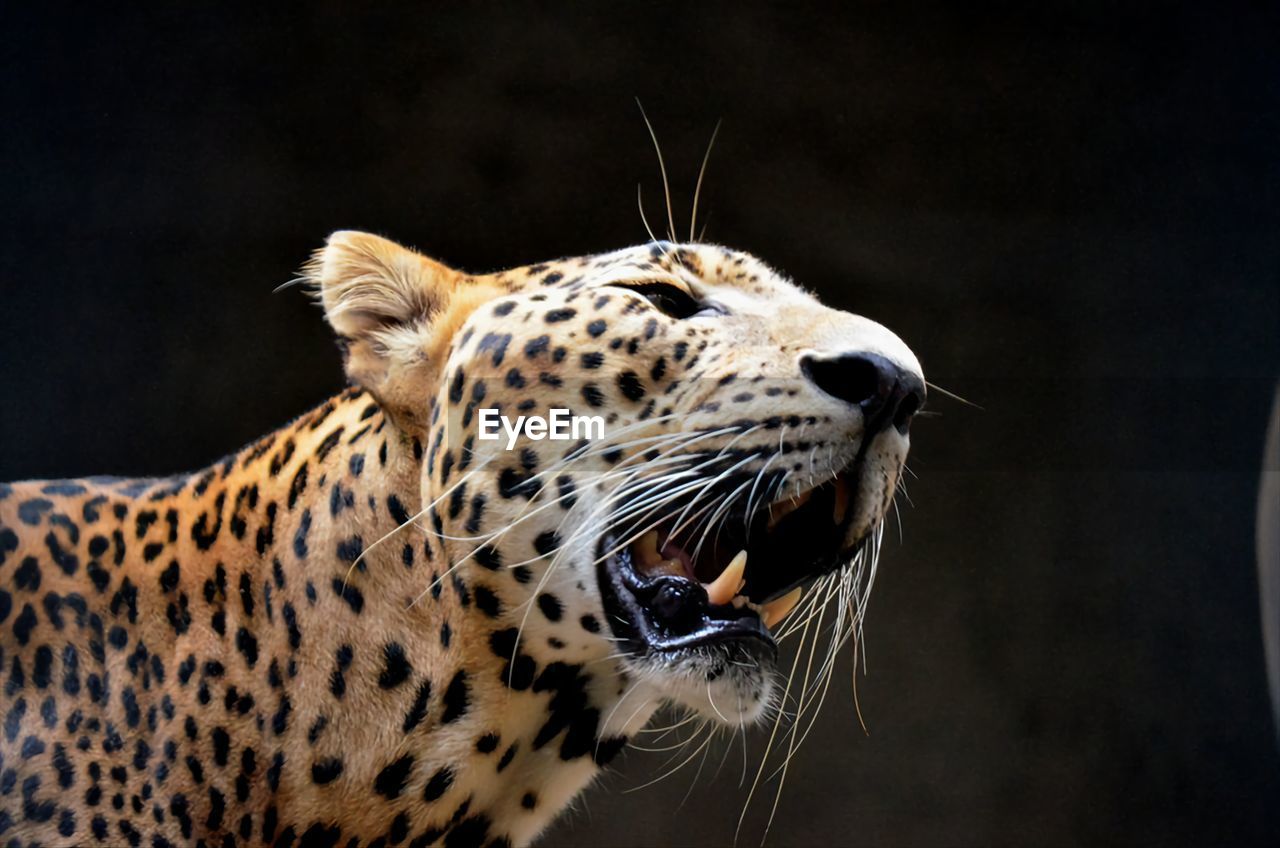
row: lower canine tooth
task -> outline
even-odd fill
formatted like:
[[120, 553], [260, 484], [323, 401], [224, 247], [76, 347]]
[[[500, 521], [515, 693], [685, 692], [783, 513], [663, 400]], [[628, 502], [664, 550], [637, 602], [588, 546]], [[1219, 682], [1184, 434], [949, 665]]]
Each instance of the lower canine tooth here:
[[796, 606], [802, 595], [802, 589], [797, 587], [787, 594], [764, 605], [762, 609], [762, 619], [766, 627], [771, 629], [783, 620]]
[[747, 552], [743, 549], [733, 559], [720, 575], [710, 584], [706, 586], [709, 604], [720, 605], [729, 603], [745, 584], [743, 577], [747, 560]]

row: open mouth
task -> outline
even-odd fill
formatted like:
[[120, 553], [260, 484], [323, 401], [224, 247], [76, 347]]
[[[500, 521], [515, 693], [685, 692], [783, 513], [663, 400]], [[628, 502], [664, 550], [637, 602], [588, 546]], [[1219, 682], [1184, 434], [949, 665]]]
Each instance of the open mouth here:
[[850, 539], [856, 504], [857, 474], [851, 468], [798, 495], [777, 499], [752, 511], [728, 511], [712, 526], [684, 518], [682, 509], [669, 510], [669, 516], [645, 527], [615, 528], [601, 539], [598, 556], [600, 587], [613, 633], [633, 650], [665, 652], [725, 641], [752, 643], [770, 653], [776, 650], [775, 631], [801, 599], [804, 585], [841, 567], [851, 559], [862, 539]]

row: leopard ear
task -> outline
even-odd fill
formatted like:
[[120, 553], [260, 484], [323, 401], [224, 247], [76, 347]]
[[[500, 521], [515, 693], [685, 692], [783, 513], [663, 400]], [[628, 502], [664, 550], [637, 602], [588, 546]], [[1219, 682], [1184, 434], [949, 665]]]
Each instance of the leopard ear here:
[[470, 277], [387, 239], [354, 230], [334, 232], [302, 271], [323, 306], [328, 321], [338, 335], [349, 380], [371, 392], [400, 425], [413, 429], [424, 429], [438, 363], [459, 320], [454, 314], [458, 308], [496, 295]]

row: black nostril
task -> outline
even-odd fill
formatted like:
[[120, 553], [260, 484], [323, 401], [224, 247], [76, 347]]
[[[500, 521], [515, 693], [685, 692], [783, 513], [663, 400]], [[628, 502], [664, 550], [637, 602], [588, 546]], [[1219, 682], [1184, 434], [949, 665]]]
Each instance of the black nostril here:
[[830, 395], [862, 409], [867, 431], [874, 434], [882, 431], [891, 424], [903, 435], [907, 434], [911, 419], [923, 402], [924, 386], [920, 377], [900, 367], [884, 356], [872, 353], [850, 353], [827, 358], [807, 356], [800, 361], [802, 371], [818, 388]]
[[921, 395], [913, 391], [906, 394], [898, 404], [892, 419], [895, 428], [905, 436], [908, 431], [912, 417], [919, 410], [921, 403]]

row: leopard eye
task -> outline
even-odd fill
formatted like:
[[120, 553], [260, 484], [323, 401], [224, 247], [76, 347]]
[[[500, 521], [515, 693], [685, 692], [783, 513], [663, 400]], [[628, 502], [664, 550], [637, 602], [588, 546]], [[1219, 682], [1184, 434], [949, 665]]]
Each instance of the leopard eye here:
[[678, 319], [687, 319], [708, 309], [680, 287], [664, 283], [644, 283], [630, 288], [643, 296], [655, 307], [668, 316]]

